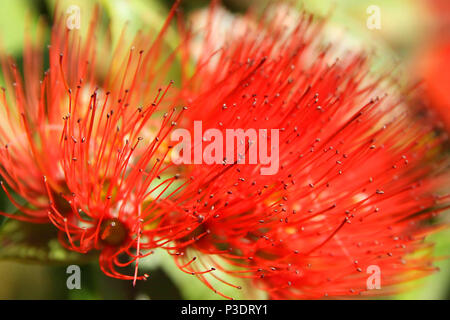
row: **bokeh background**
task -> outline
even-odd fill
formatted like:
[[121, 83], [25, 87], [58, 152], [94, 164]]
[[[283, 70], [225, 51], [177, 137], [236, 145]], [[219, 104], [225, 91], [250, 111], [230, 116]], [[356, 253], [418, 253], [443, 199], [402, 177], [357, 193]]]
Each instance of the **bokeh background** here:
[[[290, 0], [291, 3], [322, 16], [329, 16], [331, 30], [340, 30], [353, 42], [362, 43], [373, 52], [374, 58], [378, 66], [395, 65], [398, 74], [409, 82], [423, 80], [430, 89], [424, 98], [433, 106], [442, 123], [443, 131], [450, 123], [450, 0]], [[138, 283], [134, 289], [131, 282], [108, 278], [99, 269], [97, 260], [86, 258], [81, 265], [81, 290], [68, 290], [66, 286], [66, 269], [72, 258], [78, 262], [77, 257], [71, 257], [54, 242], [40, 236], [48, 231], [33, 230], [34, 235], [25, 237], [16, 231], [27, 227], [0, 218], [0, 299], [218, 299], [217, 295], [190, 276], [180, 272], [168, 256], [157, 253], [144, 261], [143, 266], [152, 275], [148, 281]], [[156, 32], [160, 28], [173, 1], [164, 0], [1, 0], [0, 5], [0, 44], [4, 51], [12, 55], [21, 67], [23, 45], [25, 30], [33, 30], [39, 21], [50, 25], [56, 4], [61, 10], [75, 4], [81, 8], [81, 25], [88, 23], [88, 16], [96, 4], [100, 6], [105, 27], [110, 27], [113, 35], [117, 36], [127, 22], [130, 34], [140, 29], [152, 29]], [[393, 299], [450, 299], [450, 230], [444, 230], [428, 239], [436, 244], [436, 256], [443, 257], [436, 263], [441, 271], [429, 277], [405, 285], [405, 292], [388, 298]], [[223, 5], [233, 14], [241, 14], [251, 6], [262, 9], [270, 0], [222, 0]], [[368, 30], [366, 22], [369, 16], [367, 8], [373, 5], [379, 6], [381, 15], [381, 29]], [[187, 17], [208, 6], [208, 0], [184, 0], [181, 6]], [[0, 194], [0, 210], [7, 212], [15, 211], [1, 191]], [[243, 290], [239, 298], [264, 298], [257, 293]], [[336, 35], [336, 39], [343, 40]]]

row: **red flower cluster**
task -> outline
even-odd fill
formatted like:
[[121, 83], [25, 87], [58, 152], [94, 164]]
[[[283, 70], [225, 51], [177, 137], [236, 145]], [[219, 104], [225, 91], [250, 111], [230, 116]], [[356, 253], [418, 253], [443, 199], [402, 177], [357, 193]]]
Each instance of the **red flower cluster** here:
[[[392, 89], [386, 76], [371, 76], [369, 58], [360, 53], [346, 53], [340, 60], [335, 58], [339, 48], [323, 45], [323, 23], [306, 14], [292, 24], [286, 25], [288, 13], [269, 9], [261, 20], [250, 15], [238, 19], [239, 32], [227, 34], [224, 41], [217, 39], [217, 9], [214, 5], [209, 11], [207, 27], [199, 34], [182, 31], [182, 41], [177, 51], [164, 50], [163, 36], [176, 10], [174, 6], [163, 29], [154, 41], [143, 35], [137, 36], [130, 51], [123, 51], [125, 39], [112, 56], [105, 75], [101, 75], [94, 37], [95, 23], [87, 41], [81, 42], [74, 31], [62, 31], [62, 20], [57, 20], [53, 29], [50, 51], [50, 66], [39, 86], [40, 52], [31, 46], [25, 53], [25, 85], [16, 68], [4, 63], [4, 73], [13, 95], [4, 94], [0, 138], [5, 147], [0, 151], [0, 173], [8, 186], [29, 204], [20, 206], [2, 182], [3, 188], [21, 212], [7, 216], [32, 222], [53, 223], [60, 231], [60, 240], [68, 249], [83, 252], [101, 249], [100, 266], [107, 275], [122, 279], [146, 279], [146, 275], [138, 276], [138, 261], [158, 247], [173, 255], [181, 271], [194, 275], [219, 294], [226, 296], [211, 284], [211, 278], [240, 289], [220, 276], [224, 273], [249, 279], [273, 298], [314, 298], [368, 293], [366, 269], [376, 265], [380, 270], [384, 295], [397, 283], [429, 274], [433, 258], [424, 237], [435, 229], [426, 221], [448, 207], [448, 197], [437, 193], [443, 185], [448, 161], [440, 155], [444, 139], [436, 134], [431, 124], [420, 118], [407, 106], [407, 97]], [[262, 164], [241, 164], [238, 158], [248, 156], [252, 140], [236, 141], [237, 157], [218, 164], [175, 165], [169, 158], [175, 150], [169, 136], [176, 126], [194, 131], [193, 121], [201, 121], [204, 129], [255, 129], [270, 130], [279, 129], [279, 171], [272, 175], [261, 175]], [[177, 55], [182, 60], [182, 82], [179, 88], [159, 87]], [[119, 269], [134, 263], [136, 267], [135, 275], [123, 275]], [[194, 74], [186, 73], [192, 60], [196, 61]]]
[[[204, 129], [255, 128], [280, 129], [280, 172], [271, 176], [260, 175], [261, 165], [240, 165], [235, 160], [213, 165], [193, 165], [185, 176], [193, 181], [172, 202], [168, 210], [179, 210], [180, 220], [197, 220], [198, 226], [179, 241], [179, 247], [196, 248], [207, 265], [231, 274], [251, 278], [273, 298], [315, 298], [367, 293], [367, 268], [373, 265], [381, 268], [383, 287], [433, 272], [431, 254], [413, 258], [407, 254], [426, 248], [423, 238], [432, 228], [426, 226], [425, 221], [448, 207], [448, 198], [433, 194], [442, 182], [442, 175], [448, 167], [448, 161], [437, 159], [444, 138], [437, 137], [430, 125], [416, 118], [400, 94], [386, 95], [388, 85], [382, 77], [371, 80], [367, 58], [358, 53], [348, 54], [341, 60], [333, 60], [333, 47], [321, 47], [320, 34], [323, 26], [305, 14], [296, 25], [288, 29], [281, 23], [289, 18], [287, 12], [261, 20], [259, 25], [245, 24], [241, 36], [229, 35], [230, 40], [214, 53], [214, 32], [208, 30], [196, 72], [185, 91], [190, 110], [190, 118], [202, 122]], [[208, 278], [191, 263], [193, 254], [184, 249], [179, 262], [187, 272], [200, 273], [200, 278], [208, 285]], [[248, 157], [251, 141], [236, 141], [244, 145]], [[215, 19], [213, 11], [208, 19]]]
[[[60, 242], [70, 250], [85, 253], [91, 250], [101, 250], [100, 266], [107, 275], [122, 279], [145, 279], [146, 275], [131, 275], [125, 275], [117, 271], [115, 267], [125, 267], [142, 257], [140, 241], [144, 226], [164, 213], [155, 211], [154, 201], [163, 194], [150, 185], [173, 166], [164, 160], [169, 150], [166, 137], [183, 112], [183, 108], [168, 110], [167, 103], [162, 103], [172, 83], [163, 79], [167, 65], [158, 65], [161, 54], [163, 36], [174, 13], [174, 9], [161, 33], [153, 42], [149, 35], [138, 35], [131, 46], [121, 39], [109, 62], [105, 59], [98, 62], [98, 51], [107, 47], [97, 48], [98, 41], [95, 37], [97, 12], [92, 20], [87, 41], [82, 42], [76, 30], [65, 30], [65, 16], [60, 16], [54, 23], [49, 50], [49, 69], [45, 72], [43, 80], [39, 81], [39, 68], [42, 63], [39, 49], [30, 46], [24, 53], [25, 79], [24, 85], [15, 65], [4, 63], [4, 74], [12, 89], [4, 90], [0, 139], [4, 146], [1, 151], [1, 175], [11, 189], [27, 202], [26, 207], [19, 204], [2, 181], [2, 188], [19, 210], [15, 215], [1, 213], [11, 218], [32, 222], [54, 224], [60, 231]], [[171, 176], [157, 183], [170, 186], [176, 178], [174, 172]], [[132, 258], [124, 263], [119, 259], [123, 253]], [[153, 238], [141, 247], [155, 247]], [[164, 89], [155, 85], [164, 81], [168, 84]], [[107, 74], [99, 72], [106, 63]], [[159, 233], [158, 228], [152, 228], [150, 233]], [[7, 98], [6, 91], [14, 93]]]

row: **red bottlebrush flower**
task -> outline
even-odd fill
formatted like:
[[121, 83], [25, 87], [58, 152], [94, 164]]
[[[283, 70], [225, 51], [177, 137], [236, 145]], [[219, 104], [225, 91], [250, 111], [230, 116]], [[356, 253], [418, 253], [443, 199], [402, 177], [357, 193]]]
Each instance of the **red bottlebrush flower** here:
[[48, 214], [49, 206], [43, 181], [43, 177], [46, 173], [52, 185], [52, 190], [57, 194], [63, 191], [64, 187], [60, 182], [61, 174], [57, 164], [52, 160], [58, 158], [58, 149], [53, 147], [59, 143], [55, 138], [58, 134], [59, 127], [55, 124], [55, 119], [61, 107], [56, 100], [60, 97], [49, 98], [47, 106], [44, 99], [44, 93], [52, 97], [58, 92], [55, 87], [49, 88], [46, 84], [51, 81], [48, 72], [40, 85], [40, 70], [42, 63], [41, 52], [34, 47], [28, 38], [24, 56], [24, 65], [27, 69], [26, 77], [23, 81], [17, 66], [9, 59], [2, 58], [3, 77], [5, 81], [5, 87], [2, 87], [2, 94], [0, 122], [0, 174], [4, 180], [13, 191], [21, 196], [29, 205], [25, 207], [19, 204], [9, 192], [3, 181], [0, 182], [3, 189], [19, 210], [17, 215], [2, 214], [17, 219], [34, 222], [48, 222]]
[[[0, 174], [10, 188], [27, 202], [26, 206], [21, 205], [16, 201], [2, 181], [2, 188], [19, 210], [15, 215], [1, 213], [12, 218], [32, 222], [47, 223], [50, 206], [47, 188], [52, 196], [55, 206], [60, 211], [66, 213], [70, 210], [70, 206], [62, 195], [68, 192], [60, 162], [61, 158], [60, 141], [63, 124], [62, 118], [70, 111], [69, 99], [71, 95], [68, 85], [74, 79], [84, 79], [84, 88], [93, 90], [95, 81], [99, 80], [101, 76], [92, 65], [95, 63], [94, 43], [92, 38], [83, 43], [75, 36], [76, 31], [64, 30], [64, 17], [55, 20], [51, 35], [51, 43], [48, 47], [49, 68], [43, 74], [42, 70], [44, 62], [42, 48], [37, 48], [44, 43], [41, 35], [34, 44], [29, 38], [25, 40], [24, 61], [24, 79], [11, 59], [2, 59], [2, 69], [6, 87], [2, 88], [3, 94], [0, 127], [0, 139], [2, 146], [0, 153]], [[86, 92], [78, 98], [87, 104]], [[95, 25], [91, 24], [89, 33], [93, 32]], [[66, 47], [71, 43], [71, 48]]]
[[[156, 209], [156, 202], [178, 178], [173, 165], [165, 159], [170, 149], [166, 138], [186, 108], [168, 108], [170, 82], [164, 78], [174, 58], [174, 53], [162, 54], [164, 34], [175, 12], [175, 5], [165, 25], [154, 40], [151, 36], [140, 34], [133, 40], [133, 47], [122, 38], [112, 56], [97, 56], [102, 48], [95, 37], [97, 13], [94, 15], [86, 41], [81, 41], [77, 31], [65, 29], [65, 21], [63, 16], [56, 20], [52, 30], [51, 45], [49, 49], [49, 69], [39, 83], [41, 58], [38, 50], [30, 47], [25, 52], [25, 76], [27, 81], [23, 87], [17, 68], [12, 66], [13, 80], [11, 80], [5, 63], [4, 72], [8, 85], [15, 88], [15, 95], [9, 98], [4, 95], [2, 112], [6, 114], [0, 123], [0, 139], [6, 146], [1, 151], [0, 172], [10, 188], [30, 204], [26, 207], [18, 205], [2, 181], [3, 188], [20, 211], [13, 215], [2, 213], [12, 218], [33, 222], [52, 222], [59, 230], [60, 241], [66, 248], [83, 253], [93, 250], [100, 250], [100, 266], [104, 273], [112, 277], [131, 280], [146, 279], [147, 275], [137, 276], [138, 260], [145, 255], [140, 250], [155, 248], [163, 237], [157, 235], [166, 231], [158, 229], [157, 222], [164, 213]], [[135, 275], [125, 275], [116, 269], [136, 263]], [[106, 65], [107, 74], [97, 72]], [[143, 230], [150, 224], [157, 224], [149, 230]], [[162, 89], [158, 86], [162, 83], [167, 84]], [[124, 254], [130, 259], [122, 260]]]
[[[189, 107], [189, 120], [184, 123], [191, 137], [197, 134], [194, 121], [202, 121], [203, 147], [199, 140], [185, 144], [179, 157], [188, 161], [186, 154], [200, 148], [201, 154], [210, 154], [218, 161], [211, 163], [194, 163], [180, 176], [188, 182], [183, 191], [163, 201], [166, 210], [172, 212], [170, 223], [177, 225], [187, 221], [192, 223], [168, 250], [175, 255], [176, 263], [183, 271], [195, 275], [212, 289], [211, 280], [218, 280], [233, 286], [217, 274], [216, 270], [252, 280], [272, 298], [313, 298], [380, 293], [367, 287], [370, 269], [374, 266], [380, 270], [382, 293], [387, 294], [400, 282], [426, 275], [434, 271], [429, 246], [422, 239], [436, 228], [426, 224], [429, 218], [448, 208], [448, 196], [439, 196], [437, 192], [442, 186], [449, 161], [440, 158], [439, 152], [445, 139], [435, 133], [432, 125], [417, 117], [407, 104], [407, 97], [397, 91], [384, 76], [376, 77], [370, 74], [370, 59], [361, 54], [348, 52], [339, 61], [333, 58], [339, 48], [322, 45], [322, 24], [305, 15], [289, 29], [284, 24], [289, 15], [280, 13], [257, 20], [250, 15], [231, 24], [243, 26], [242, 32], [227, 35], [223, 44], [215, 38], [215, 7], [210, 12], [194, 75], [185, 85], [183, 93]], [[276, 140], [271, 129], [279, 131], [279, 145], [268, 152], [279, 152], [277, 169], [271, 174], [261, 173], [268, 163], [249, 164], [249, 159]], [[231, 145], [235, 155], [229, 158], [226, 150], [230, 145], [212, 147], [216, 140], [226, 136], [229, 129], [247, 129]], [[250, 130], [266, 130], [268, 138], [262, 146], [261, 136], [252, 135]]]

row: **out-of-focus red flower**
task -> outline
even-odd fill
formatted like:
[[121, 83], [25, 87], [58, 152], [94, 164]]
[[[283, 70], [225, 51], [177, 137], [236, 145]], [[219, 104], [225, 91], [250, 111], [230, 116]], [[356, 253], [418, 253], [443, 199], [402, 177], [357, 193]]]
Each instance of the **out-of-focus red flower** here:
[[429, 47], [427, 51], [420, 57], [421, 61], [421, 68], [427, 100], [430, 105], [439, 115], [447, 129], [450, 130], [450, 37], [448, 38], [440, 39]]
[[419, 75], [424, 81], [425, 94], [427, 102], [439, 115], [447, 130], [450, 130], [450, 2], [443, 0], [426, 1], [432, 10], [434, 27], [431, 31], [431, 36], [428, 42], [419, 49], [422, 50], [415, 64], [419, 66]]
[[[373, 265], [381, 269], [382, 294], [388, 294], [398, 283], [426, 275], [435, 270], [429, 244], [423, 242], [425, 236], [434, 230], [426, 221], [448, 207], [448, 197], [438, 195], [449, 162], [439, 157], [440, 145], [446, 139], [436, 135], [432, 125], [417, 117], [406, 104], [406, 99], [383, 76], [375, 77], [369, 72], [371, 60], [358, 52], [348, 52], [337, 61], [333, 57], [339, 48], [322, 45], [322, 23], [305, 14], [294, 24], [286, 28], [287, 12], [267, 13], [261, 21], [249, 15], [231, 23], [244, 29], [225, 35], [223, 42], [215, 37], [215, 8], [209, 12], [201, 44], [195, 51], [197, 66], [193, 77], [183, 86], [183, 94], [190, 111], [184, 125], [195, 135], [194, 121], [201, 121], [203, 130], [216, 129], [226, 136], [226, 129], [266, 129], [270, 138], [271, 129], [279, 129], [279, 170], [272, 175], [261, 175], [262, 164], [242, 164], [237, 161], [251, 157], [251, 138], [246, 137], [235, 142], [243, 147], [240, 158], [225, 159], [219, 164], [192, 164], [181, 177], [189, 182], [182, 192], [164, 201], [167, 211], [171, 211], [174, 224], [190, 221], [196, 226], [190, 226], [168, 251], [174, 255], [178, 266], [187, 273], [195, 274], [208, 286], [224, 295], [210, 283], [215, 279], [236, 287], [218, 275], [215, 270], [251, 280], [273, 298], [313, 298], [381, 293], [367, 289], [368, 271]], [[204, 140], [202, 152], [210, 143]]]
[[423, 1], [434, 11], [434, 13], [439, 19], [438, 23], [442, 25], [447, 25], [447, 27], [450, 23], [450, 4], [448, 1], [444, 0], [427, 0]]

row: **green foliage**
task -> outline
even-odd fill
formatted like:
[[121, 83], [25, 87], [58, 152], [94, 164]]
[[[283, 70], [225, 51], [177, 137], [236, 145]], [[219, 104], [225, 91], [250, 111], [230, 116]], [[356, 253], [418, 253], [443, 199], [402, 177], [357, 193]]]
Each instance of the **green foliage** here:
[[446, 300], [450, 298], [450, 288], [449, 284], [450, 276], [450, 230], [448, 229], [429, 237], [428, 241], [436, 242], [435, 251], [435, 256], [437, 257], [437, 261], [435, 264], [440, 270], [432, 276], [414, 281], [405, 287], [412, 289], [396, 296], [395, 298], [405, 300], [420, 300], [441, 299]]
[[23, 44], [26, 22], [30, 20], [25, 19], [26, 16], [30, 17], [35, 16], [35, 12], [29, 9], [30, 7], [30, 2], [26, 0], [16, 0], [14, 1], [2, 1], [0, 9], [0, 43], [3, 50], [13, 55], [20, 54]]
[[10, 219], [4, 225], [0, 234], [0, 259], [7, 259], [18, 260], [23, 262], [27, 262], [51, 264], [60, 264], [65, 265], [75, 263], [85, 263], [93, 259], [93, 254], [81, 254], [67, 250], [60, 244], [57, 238], [57, 230], [52, 225], [46, 224], [33, 224]]

